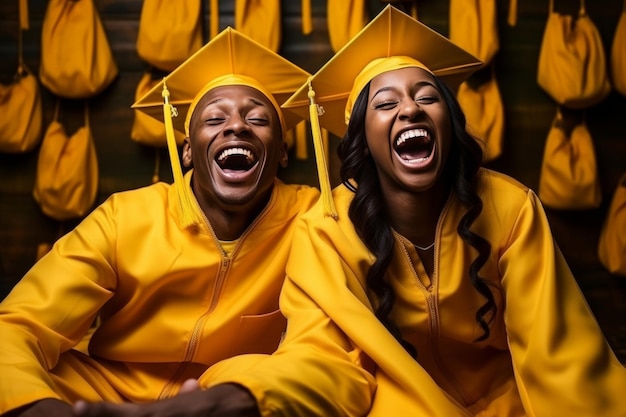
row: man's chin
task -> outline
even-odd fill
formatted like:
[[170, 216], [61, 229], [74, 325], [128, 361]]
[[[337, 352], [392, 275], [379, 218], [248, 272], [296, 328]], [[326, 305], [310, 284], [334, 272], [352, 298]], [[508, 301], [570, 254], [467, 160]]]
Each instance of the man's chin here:
[[228, 193], [218, 192], [216, 194], [217, 198], [221, 203], [223, 205], [238, 207], [246, 204], [253, 200], [255, 193], [249, 190], [248, 192], [232, 192]]

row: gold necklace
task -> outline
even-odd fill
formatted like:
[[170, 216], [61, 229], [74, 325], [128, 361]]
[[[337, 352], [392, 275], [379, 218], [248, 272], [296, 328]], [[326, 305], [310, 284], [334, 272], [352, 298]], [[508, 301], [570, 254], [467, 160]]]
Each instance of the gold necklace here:
[[424, 251], [430, 250], [430, 249], [434, 247], [435, 242], [433, 240], [433, 243], [425, 247], [422, 247], [418, 245], [414, 244], [414, 247], [419, 250]]

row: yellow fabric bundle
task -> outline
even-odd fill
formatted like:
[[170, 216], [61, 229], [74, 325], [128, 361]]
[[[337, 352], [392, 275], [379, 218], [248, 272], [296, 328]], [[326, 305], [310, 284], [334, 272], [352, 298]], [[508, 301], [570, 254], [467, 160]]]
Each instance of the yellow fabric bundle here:
[[87, 98], [96, 95], [109, 86], [119, 72], [113, 57], [101, 20], [92, 0], [50, 0], [45, 13], [42, 30], [41, 61], [39, 73], [42, 84], [57, 96], [74, 99]]
[[235, 0], [235, 28], [241, 33], [256, 41], [272, 51], [277, 52], [280, 46], [281, 38], [281, 9], [279, 0]]
[[11, 153], [23, 153], [34, 149], [39, 142], [42, 126], [42, 106], [38, 80], [22, 62], [18, 68], [14, 83], [7, 86], [0, 84], [0, 112], [3, 116], [0, 120], [0, 152]]
[[450, 30], [449, 37], [451, 41], [474, 55], [486, 64], [491, 61], [499, 49], [499, 41], [496, 17], [497, 13], [495, 1], [491, 0], [450, 0], [449, 18], [450, 20]]
[[37, 78], [28, 68], [23, 61], [22, 51], [23, 47], [23, 40], [22, 31], [29, 29], [28, 10], [27, 0], [20, 0], [19, 6], [20, 24], [18, 35], [18, 67], [13, 83], [9, 85], [0, 85], [0, 113], [2, 117], [0, 121], [0, 152], [13, 153], [23, 153], [31, 150], [39, 143], [42, 126], [42, 106], [39, 86]]
[[589, 209], [598, 207], [601, 202], [601, 192], [597, 170], [595, 151], [589, 130], [584, 122], [575, 126], [569, 138], [561, 125], [562, 121], [561, 113], [557, 113], [555, 120], [550, 129], [546, 142], [543, 156], [538, 193], [539, 198], [545, 206], [555, 209]]
[[330, 44], [333, 51], [337, 52], [354, 36], [367, 24], [368, 18], [364, 0], [327, 0], [327, 21]]
[[555, 101], [561, 105], [572, 108], [579, 109], [590, 107], [605, 99], [611, 88], [608, 78], [603, 43], [600, 35], [595, 25], [585, 11], [584, 1], [581, 1], [581, 6], [577, 17], [559, 14], [553, 10], [553, 1], [551, 0], [549, 14], [542, 41], [540, 52], [537, 77], [538, 83]]
[[475, 89], [466, 82], [462, 83], [459, 87], [457, 95], [458, 100], [466, 116], [469, 131], [478, 138], [480, 143], [483, 148], [483, 161], [489, 161], [494, 160], [502, 154], [502, 141], [504, 133], [504, 110], [500, 91], [494, 73], [490, 78]]
[[202, 46], [201, 5], [201, 0], [143, 0], [136, 43], [137, 52], [140, 58], [151, 65], [162, 70], [171, 71], [183, 62]]
[[54, 219], [62, 221], [81, 217], [88, 213], [96, 199], [98, 184], [98, 162], [89, 123], [88, 109], [85, 109], [85, 124], [69, 137], [63, 126], [58, 120], [58, 101], [54, 119], [46, 130], [38, 158], [36, 178], [33, 193], [34, 198], [39, 204], [44, 214]]
[[598, 255], [601, 263], [609, 272], [626, 277], [626, 174], [623, 174], [614, 193], [608, 212], [603, 224], [600, 235], [598, 249]]

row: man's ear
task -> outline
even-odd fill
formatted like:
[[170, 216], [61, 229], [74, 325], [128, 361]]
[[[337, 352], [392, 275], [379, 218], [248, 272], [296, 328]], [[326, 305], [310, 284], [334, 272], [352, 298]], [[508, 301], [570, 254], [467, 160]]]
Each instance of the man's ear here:
[[191, 145], [189, 137], [185, 137], [184, 140], [183, 148], [182, 153], [182, 160], [184, 167], [189, 168], [193, 166]]
[[283, 141], [282, 146], [281, 154], [280, 165], [282, 168], [286, 168], [288, 165], [288, 150], [287, 143]]

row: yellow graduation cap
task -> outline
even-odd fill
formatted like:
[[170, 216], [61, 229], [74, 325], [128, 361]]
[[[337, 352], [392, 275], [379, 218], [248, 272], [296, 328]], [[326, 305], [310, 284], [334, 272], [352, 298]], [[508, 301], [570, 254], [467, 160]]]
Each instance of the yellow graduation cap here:
[[181, 218], [184, 226], [189, 226], [203, 220], [197, 219], [192, 208], [192, 197], [189, 190], [183, 185], [183, 176], [174, 133], [174, 129], [189, 136], [189, 121], [197, 104], [206, 93], [217, 87], [231, 85], [242, 85], [255, 88], [266, 96], [276, 109], [280, 120], [283, 139], [288, 131], [301, 119], [299, 115], [281, 109], [280, 105], [300, 86], [306, 81], [310, 74], [276, 53], [232, 28], [227, 27], [203, 47], [196, 52], [132, 105], [133, 108], [143, 112], [165, 123], [168, 150], [174, 179], [180, 201]]
[[281, 106], [298, 114], [304, 118], [310, 118], [322, 196], [327, 215], [337, 217], [332, 200], [327, 167], [321, 141], [320, 126], [341, 138], [345, 133], [354, 101], [360, 92], [373, 78], [385, 72], [404, 67], [418, 67], [423, 68], [439, 77], [453, 89], [483, 65], [481, 61], [440, 34], [391, 5], [387, 5], [383, 10], [340, 50]]

